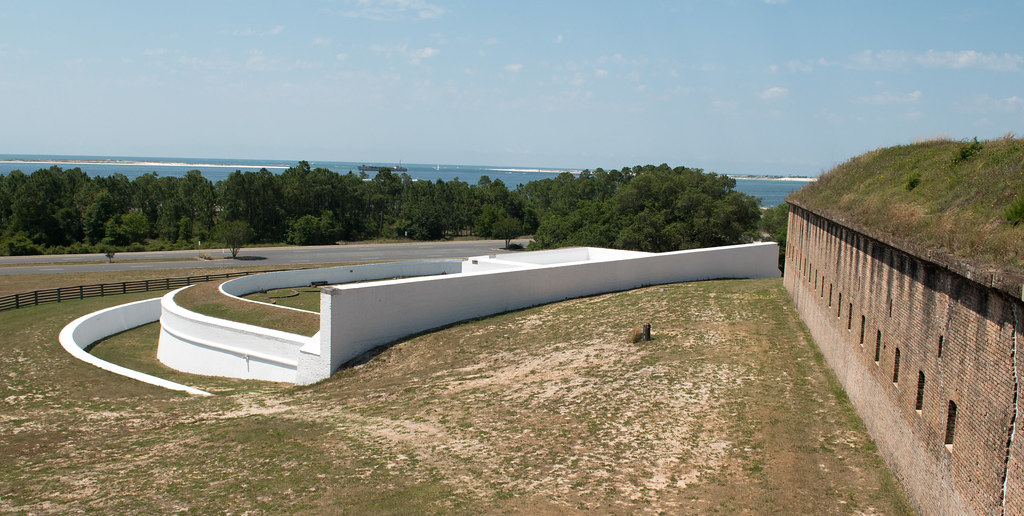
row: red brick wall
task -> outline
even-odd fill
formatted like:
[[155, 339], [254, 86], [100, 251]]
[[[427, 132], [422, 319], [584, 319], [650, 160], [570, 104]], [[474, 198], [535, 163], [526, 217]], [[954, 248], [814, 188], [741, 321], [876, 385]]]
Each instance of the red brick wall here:
[[[1024, 514], [1024, 469], [1021, 427], [1024, 414], [1017, 416], [1012, 443], [1010, 431], [1018, 388], [1014, 361], [1017, 342], [1023, 343], [1024, 302], [976, 282], [956, 272], [794, 205], [791, 206], [784, 282], [800, 314], [878, 445], [879, 451], [900, 480], [918, 510], [930, 514]], [[958, 406], [953, 444], [945, 446], [949, 401]], [[925, 376], [921, 411], [916, 410], [920, 373]], [[897, 348], [899, 352], [898, 383], [893, 382]], [[1024, 373], [1024, 357], [1017, 357], [1020, 370]], [[876, 342], [880, 342], [878, 358], [875, 362]]]

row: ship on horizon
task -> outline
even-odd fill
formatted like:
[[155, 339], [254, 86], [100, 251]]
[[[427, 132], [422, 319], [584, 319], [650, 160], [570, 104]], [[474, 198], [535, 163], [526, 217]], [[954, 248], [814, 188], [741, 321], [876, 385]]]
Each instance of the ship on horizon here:
[[363, 172], [377, 172], [381, 170], [386, 168], [393, 172], [406, 172], [409, 170], [407, 168], [401, 165], [401, 161], [399, 164], [392, 167], [383, 166], [361, 165], [357, 168]]

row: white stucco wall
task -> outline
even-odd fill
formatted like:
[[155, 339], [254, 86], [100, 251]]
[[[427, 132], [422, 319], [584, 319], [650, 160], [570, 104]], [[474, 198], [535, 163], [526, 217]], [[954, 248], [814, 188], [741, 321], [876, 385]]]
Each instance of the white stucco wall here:
[[312, 340], [319, 341], [318, 336], [309, 337], [207, 316], [187, 310], [174, 302], [174, 295], [184, 289], [179, 289], [164, 296], [161, 300], [161, 328], [158, 350], [158, 359], [168, 366], [181, 371], [200, 374], [238, 378], [288, 382], [295, 382], [300, 348]]
[[165, 388], [201, 395], [209, 395], [207, 392], [123, 367], [100, 359], [85, 351], [93, 343], [126, 330], [157, 321], [161, 312], [160, 297], [112, 307], [85, 315], [76, 319], [63, 328], [59, 336], [59, 340], [63, 348], [78, 359], [114, 373]]
[[[778, 277], [778, 246], [774, 243], [751, 244], [656, 254], [582, 248], [516, 255], [527, 267], [518, 269], [499, 267], [492, 270], [485, 257], [466, 264], [467, 274], [428, 277], [329, 287], [321, 289], [321, 328], [319, 342], [310, 342], [300, 355], [296, 383], [309, 384], [326, 378], [343, 363], [372, 348], [411, 334], [463, 320], [566, 299], [651, 285], [708, 279]], [[514, 261], [513, 257], [502, 255], [493, 261]]]

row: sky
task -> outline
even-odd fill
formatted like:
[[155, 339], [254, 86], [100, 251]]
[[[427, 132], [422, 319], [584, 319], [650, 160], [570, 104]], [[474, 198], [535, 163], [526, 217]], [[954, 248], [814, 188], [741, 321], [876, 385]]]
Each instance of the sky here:
[[935, 138], [990, 139], [1024, 132], [1024, 43], [1019, 34], [1024, 2], [768, 0], [582, 1], [311, 0], [307, 1], [54, 1], [0, 2], [0, 154], [89, 155], [461, 164], [590, 169], [665, 163], [730, 174], [815, 176], [867, 150]]

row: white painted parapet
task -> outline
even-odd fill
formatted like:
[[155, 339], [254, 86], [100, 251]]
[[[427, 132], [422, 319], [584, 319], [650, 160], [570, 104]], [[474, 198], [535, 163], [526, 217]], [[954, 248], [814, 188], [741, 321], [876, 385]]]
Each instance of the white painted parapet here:
[[196, 313], [175, 304], [174, 295], [184, 289], [179, 289], [164, 296], [161, 301], [161, 328], [158, 351], [158, 360], [170, 367], [185, 372], [217, 376], [287, 382], [295, 382], [300, 348], [312, 340], [319, 340], [317, 335], [309, 337], [217, 318]]
[[478, 317], [561, 300], [652, 285], [709, 279], [779, 277], [777, 243], [759, 243], [656, 254], [588, 248], [578, 248], [511, 255], [472, 257], [465, 265], [465, 273], [321, 288], [321, 327], [319, 342], [310, 341], [300, 355], [296, 383], [307, 384], [328, 378], [341, 364], [375, 347], [415, 333]]
[[160, 316], [161, 308], [160, 303], [161, 297], [112, 307], [85, 315], [76, 319], [63, 328], [59, 336], [59, 340], [63, 348], [76, 358], [108, 371], [160, 387], [201, 395], [210, 395], [207, 392], [123, 367], [103, 360], [85, 351], [89, 346], [102, 339], [133, 328], [157, 321]]

